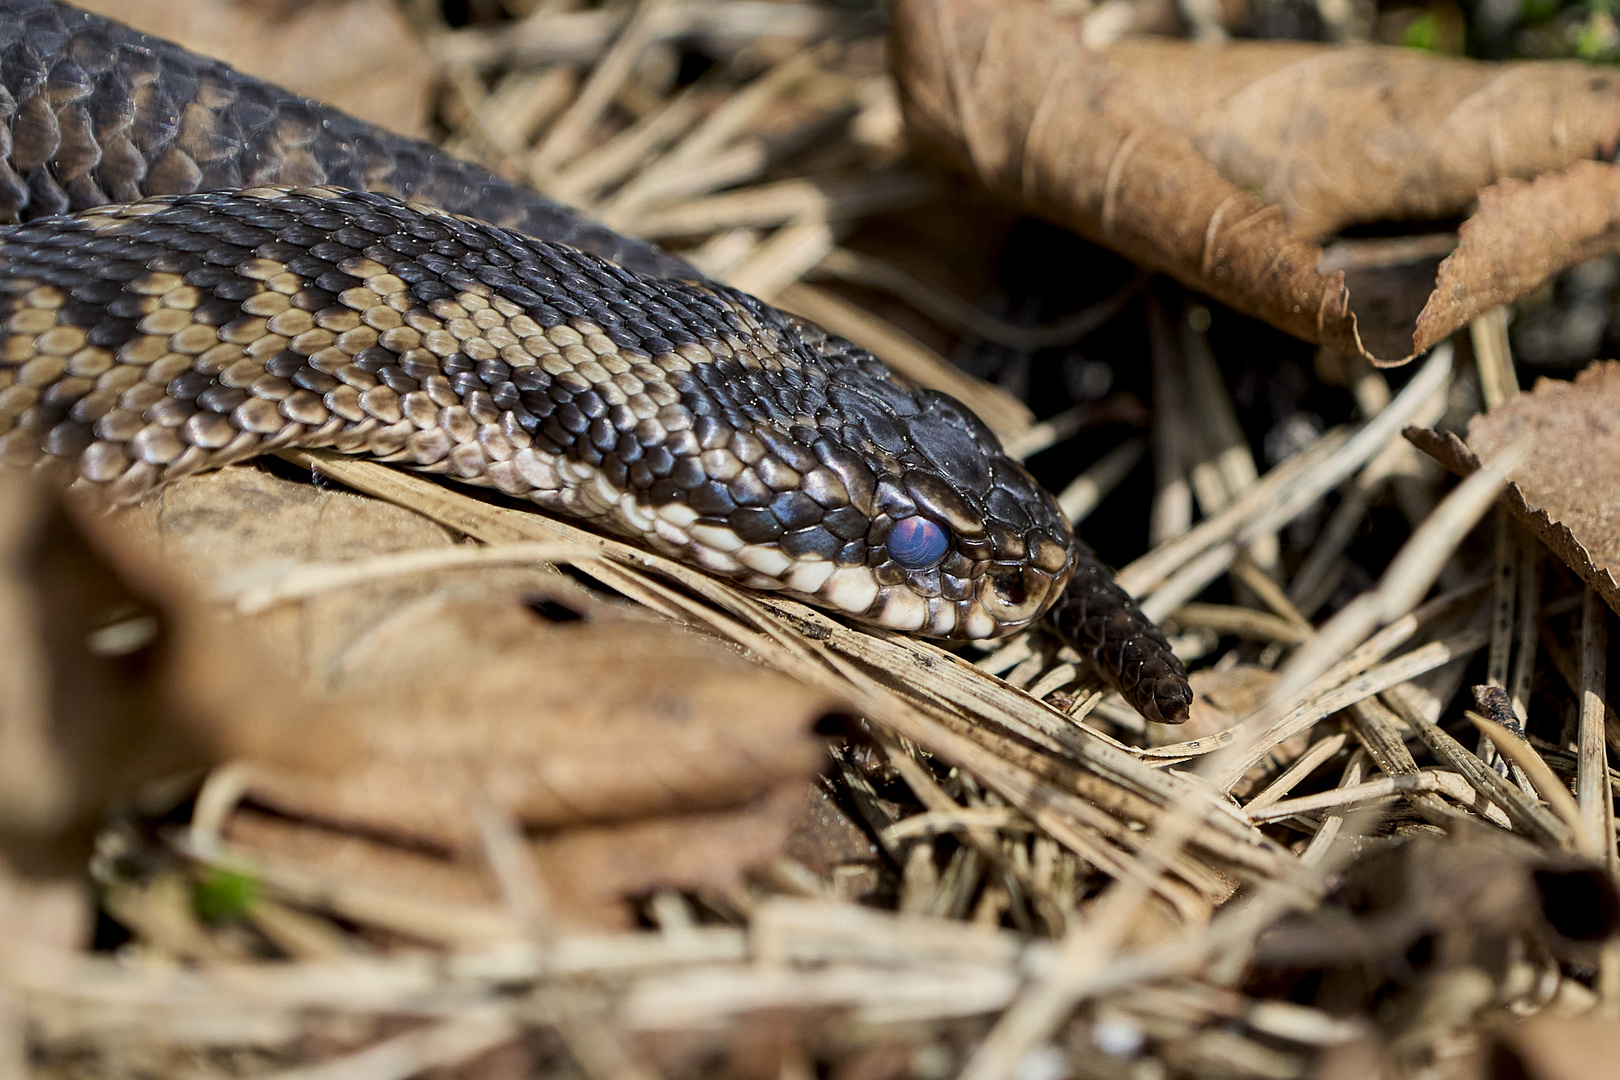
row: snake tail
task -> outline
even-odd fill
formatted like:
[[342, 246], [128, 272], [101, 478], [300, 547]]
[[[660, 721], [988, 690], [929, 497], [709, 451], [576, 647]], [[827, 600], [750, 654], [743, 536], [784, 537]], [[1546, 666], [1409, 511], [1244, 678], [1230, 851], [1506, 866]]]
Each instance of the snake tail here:
[[1082, 548], [1076, 569], [1070, 583], [1048, 616], [1058, 635], [1088, 658], [1096, 672], [1147, 720], [1164, 723], [1182, 723], [1188, 718], [1193, 695], [1182, 661], [1175, 656], [1164, 633], [1142, 612], [1130, 595], [1113, 580], [1109, 571], [1090, 551]]

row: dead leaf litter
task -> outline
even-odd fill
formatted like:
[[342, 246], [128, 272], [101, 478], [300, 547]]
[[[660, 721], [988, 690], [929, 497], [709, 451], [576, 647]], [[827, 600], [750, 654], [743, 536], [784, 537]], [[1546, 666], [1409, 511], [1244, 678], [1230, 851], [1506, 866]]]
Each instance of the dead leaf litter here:
[[[271, 74], [353, 110], [393, 104], [396, 129], [430, 126], [444, 144], [869, 347], [913, 378], [961, 397], [1037, 469], [1196, 670], [1193, 719], [1177, 730], [1146, 724], [1039, 630], [958, 650], [861, 628], [782, 598], [745, 592], [637, 548], [378, 464], [312, 451], [186, 479], [115, 515], [17, 475], [0, 482], [0, 1076], [473, 1076], [1196, 1077], [1602, 1077], [1620, 992], [1608, 614], [1614, 607], [1614, 362], [1519, 394], [1512, 334], [1602, 275], [1561, 269], [1614, 251], [1609, 175], [1620, 113], [1612, 69], [1525, 60], [1493, 65], [1369, 43], [1230, 42], [1241, 5], [901, 0], [890, 17], [809, 2], [431, 3], [301, 5], [202, 4], [191, 28], [241, 42], [344, 41], [324, 83]], [[1095, 249], [1015, 222], [979, 185], [1208, 294], [1211, 303]], [[1454, 219], [1394, 237], [1333, 236], [1345, 227], [1410, 218]], [[1332, 34], [1365, 41], [1361, 16], [1321, 3]], [[1316, 355], [1213, 301], [1327, 347]], [[101, 2], [115, 18], [157, 18], [152, 5]], [[1453, 486], [1413, 442], [1467, 480]], [[1424, 353], [1406, 372], [1369, 365]]]

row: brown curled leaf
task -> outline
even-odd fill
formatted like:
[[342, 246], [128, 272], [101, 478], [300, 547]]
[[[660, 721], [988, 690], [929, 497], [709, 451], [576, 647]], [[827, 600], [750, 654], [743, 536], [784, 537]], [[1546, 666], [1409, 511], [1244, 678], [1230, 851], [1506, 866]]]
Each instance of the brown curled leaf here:
[[[999, 194], [1304, 339], [1390, 365], [1432, 346], [1503, 294], [1501, 273], [1480, 278], [1479, 258], [1457, 260], [1418, 321], [1425, 286], [1395, 303], [1371, 281], [1325, 267], [1316, 239], [1353, 222], [1459, 214], [1500, 178], [1530, 178], [1612, 153], [1620, 132], [1620, 77], [1575, 63], [1486, 64], [1376, 47], [1338, 48], [1305, 44], [1237, 43], [1217, 49], [1181, 41], [1132, 38], [1095, 52], [1083, 46], [1081, 19], [1055, 16], [1046, 5], [1020, 0], [901, 0], [895, 6], [893, 57], [909, 127], [919, 141], [969, 170]], [[1476, 252], [1494, 251], [1525, 226], [1522, 214], [1487, 214], [1464, 238]], [[1605, 233], [1582, 218], [1543, 240], [1551, 248], [1601, 247]], [[1515, 295], [1522, 295], [1558, 267], [1553, 259], [1519, 269]], [[1420, 264], [1418, 280], [1432, 285], [1429, 264]]]
[[[457, 543], [452, 532], [412, 511], [374, 499], [282, 480], [256, 467], [228, 468], [176, 482], [137, 506], [105, 516], [101, 533], [121, 554], [121, 563], [158, 593], [193, 602], [225, 596], [309, 564], [349, 564], [374, 556], [450, 549]], [[499, 565], [475, 569], [383, 576], [346, 588], [331, 589], [231, 620], [256, 639], [250, 656], [232, 644], [232, 652], [199, 661], [199, 669], [217, 671], [243, 668], [250, 683], [268, 671], [297, 692], [315, 694], [341, 692], [357, 669], [346, 661], [354, 646], [419, 602], [542, 595], [570, 604], [586, 592], [557, 571], [529, 566]], [[233, 712], [256, 708], [253, 696], [218, 676], [192, 689], [207, 707]], [[274, 718], [267, 716], [253, 720], [273, 730]]]
[[[69, 498], [21, 470], [0, 471], [0, 857], [32, 872], [80, 874], [89, 840], [109, 807], [139, 796], [144, 784], [206, 765], [251, 746], [282, 767], [308, 767], [333, 758], [338, 743], [331, 729], [314, 729], [291, 705], [297, 698], [250, 663], [256, 646], [240, 627], [201, 600], [121, 522], [86, 500]], [[278, 718], [269, 739], [220, 723], [211, 705], [220, 694], [251, 701], [261, 714]]]
[[1610, 361], [1592, 364], [1572, 382], [1541, 379], [1532, 392], [1518, 396], [1470, 422], [1466, 444], [1453, 434], [1408, 428], [1407, 438], [1457, 475], [1468, 475], [1500, 450], [1528, 437], [1533, 441], [1530, 455], [1513, 473], [1503, 496], [1512, 512], [1616, 611], [1620, 610], [1620, 418], [1620, 362]]
[[1496, 1035], [1497, 1046], [1492, 1055], [1498, 1075], [1511, 1072], [1538, 1080], [1590, 1080], [1608, 1075], [1620, 1053], [1620, 1026], [1615, 1025], [1611, 1017], [1591, 1014], [1564, 1017], [1551, 1010], [1509, 1023], [1502, 1023]]
[[1419, 340], [1438, 340], [1486, 311], [1526, 295], [1552, 275], [1575, 264], [1620, 249], [1620, 170], [1605, 162], [1585, 161], [1529, 181], [1508, 178], [1480, 191], [1476, 212], [1460, 227], [1458, 248], [1441, 264], [1435, 287], [1416, 323]]
[[803, 797], [803, 784], [783, 784], [752, 799], [722, 810], [649, 818], [617, 825], [575, 828], [535, 841], [531, 847], [540, 876], [546, 882], [555, 911], [571, 921], [611, 921], [620, 926], [620, 901], [662, 889], [732, 893], [742, 889], [744, 868], [764, 865], [783, 850]]
[[491, 568], [478, 574], [405, 575], [335, 590], [243, 618], [215, 600], [236, 583], [311, 562], [346, 562], [381, 554], [448, 548], [454, 543], [448, 531], [409, 511], [374, 500], [282, 481], [254, 467], [243, 467], [187, 478], [128, 510], [87, 514], [85, 520], [122, 573], [175, 618], [165, 685], [174, 705], [188, 717], [215, 761], [241, 757], [315, 774], [332, 774], [359, 752], [349, 729], [326, 722], [308, 703], [343, 686], [343, 655], [394, 614], [427, 597], [484, 597], [494, 590], [551, 594], [559, 576], [516, 567]]
[[301, 816], [453, 846], [477, 843], [472, 811], [486, 799], [525, 825], [552, 829], [584, 823], [600, 824], [731, 806], [815, 771], [823, 757], [813, 724], [834, 707], [830, 699], [744, 661], [716, 642], [671, 624], [600, 605], [578, 622], [548, 623], [513, 598], [509, 601], [426, 602], [374, 629], [348, 656], [344, 692], [321, 697], [311, 707], [352, 737], [355, 753], [335, 782], [304, 773], [265, 775], [250, 787], [255, 800]]

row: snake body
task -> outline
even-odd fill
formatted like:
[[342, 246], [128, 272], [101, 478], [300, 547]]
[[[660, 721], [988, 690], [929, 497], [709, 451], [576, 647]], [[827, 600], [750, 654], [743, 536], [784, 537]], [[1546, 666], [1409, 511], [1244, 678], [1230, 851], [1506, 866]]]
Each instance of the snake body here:
[[326, 446], [496, 489], [625, 536], [749, 587], [784, 592], [873, 624], [943, 638], [992, 638], [1046, 616], [1150, 720], [1183, 720], [1192, 695], [1169, 645], [1074, 533], [1053, 500], [961, 403], [899, 376], [863, 349], [697, 272], [657, 247], [623, 237], [476, 167], [53, 0], [0, 1], [0, 110], [8, 139], [0, 179], [0, 253], [0, 461], [55, 466], [127, 503], [178, 477], [288, 446]]

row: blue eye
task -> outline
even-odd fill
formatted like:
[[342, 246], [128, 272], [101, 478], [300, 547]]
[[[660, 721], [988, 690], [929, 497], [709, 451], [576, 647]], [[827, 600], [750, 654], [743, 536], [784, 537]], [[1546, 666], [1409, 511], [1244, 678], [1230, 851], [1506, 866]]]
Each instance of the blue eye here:
[[946, 553], [948, 540], [945, 530], [934, 522], [919, 516], [913, 516], [896, 521], [891, 527], [886, 545], [888, 553], [895, 563], [907, 569], [926, 569], [938, 563]]

